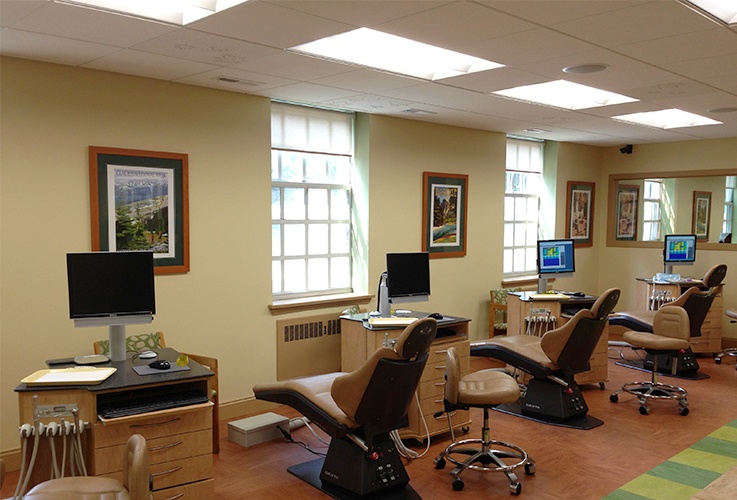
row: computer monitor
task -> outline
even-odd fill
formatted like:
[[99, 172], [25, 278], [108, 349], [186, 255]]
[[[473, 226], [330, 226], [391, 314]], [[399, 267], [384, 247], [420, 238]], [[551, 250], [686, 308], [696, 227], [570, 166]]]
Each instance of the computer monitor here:
[[695, 262], [696, 252], [696, 234], [687, 234], [683, 235], [665, 235], [663, 255], [664, 259], [664, 272], [667, 274], [673, 274], [673, 265], [691, 265]]
[[145, 250], [145, 252], [105, 252], [71, 253], [67, 254], [67, 269], [70, 319], [74, 320], [75, 327], [107, 326], [109, 331], [110, 357], [111, 361], [122, 361], [126, 359], [125, 338], [125, 326], [129, 324], [144, 324], [152, 322], [155, 311], [155, 299], [153, 253]]
[[430, 295], [430, 285], [429, 252], [412, 252], [410, 253], [386, 253], [386, 272], [382, 274], [379, 288], [378, 313], [385, 317], [390, 315], [391, 304], [427, 301]]
[[571, 277], [575, 271], [575, 264], [574, 239], [554, 239], [552, 240], [538, 240], [537, 245], [537, 259], [539, 280], [538, 281], [538, 293], [543, 293], [547, 291], [547, 279], [550, 277]]

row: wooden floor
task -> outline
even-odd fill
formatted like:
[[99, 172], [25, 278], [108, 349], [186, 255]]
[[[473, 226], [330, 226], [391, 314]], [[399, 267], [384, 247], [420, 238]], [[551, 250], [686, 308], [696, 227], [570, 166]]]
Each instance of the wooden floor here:
[[[711, 357], [700, 357], [701, 372], [711, 376], [706, 380], [693, 381], [664, 377], [664, 381], [684, 387], [689, 391], [690, 414], [679, 416], [676, 403], [669, 401], [652, 403], [649, 416], [640, 415], [638, 401], [625, 393], [616, 404], [609, 402], [609, 394], [624, 382], [648, 379], [648, 373], [614, 365], [614, 360], [609, 360], [609, 381], [604, 392], [596, 385], [584, 386], [584, 395], [590, 408], [589, 414], [604, 421], [604, 425], [587, 432], [543, 424], [495, 411], [491, 415], [492, 438], [517, 444], [526, 450], [536, 462], [537, 474], [528, 477], [520, 470], [523, 497], [536, 499], [599, 499], [691, 445], [714, 430], [737, 418], [737, 375], [734, 358], [725, 358], [724, 364], [716, 366]], [[216, 498], [226, 500], [288, 498], [292, 500], [330, 498], [286, 471], [287, 467], [314, 459], [315, 455], [301, 446], [284, 440], [274, 441], [246, 448], [228, 441], [227, 422], [221, 422], [221, 451], [214, 459]], [[467, 471], [462, 475], [466, 486], [462, 492], [453, 492], [448, 470], [434, 470], [432, 459], [450, 442], [449, 434], [432, 438], [429, 450], [425, 455], [406, 464], [413, 488], [425, 499], [466, 498], [509, 499], [510, 495], [504, 474]], [[326, 447], [304, 427], [293, 432], [294, 439], [308, 444], [311, 449], [324, 452]], [[8, 473], [1, 498], [12, 496], [18, 472]], [[482, 411], [472, 410], [473, 423], [468, 437], [479, 437]], [[482, 358], [472, 358], [473, 370], [492, 366], [491, 362]], [[409, 440], [408, 446], [422, 454], [427, 445]], [[298, 416], [291, 408], [284, 408], [278, 412], [288, 417]], [[626, 356], [633, 359], [637, 356], [630, 351]]]

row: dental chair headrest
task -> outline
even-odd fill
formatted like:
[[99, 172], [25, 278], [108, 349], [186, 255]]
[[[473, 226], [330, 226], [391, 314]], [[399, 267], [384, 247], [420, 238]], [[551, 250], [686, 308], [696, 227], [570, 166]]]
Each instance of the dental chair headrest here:
[[715, 287], [721, 284], [724, 279], [726, 275], [727, 267], [724, 263], [713, 267], [705, 274], [702, 280], [705, 286], [709, 288]]
[[394, 347], [395, 352], [403, 359], [412, 359], [428, 351], [437, 331], [437, 321], [432, 318], [423, 318], [415, 321], [406, 327], [398, 339]]
[[591, 311], [595, 318], [600, 319], [607, 317], [612, 312], [618, 301], [621, 293], [620, 289], [612, 288], [605, 291], [597, 300], [591, 308]]

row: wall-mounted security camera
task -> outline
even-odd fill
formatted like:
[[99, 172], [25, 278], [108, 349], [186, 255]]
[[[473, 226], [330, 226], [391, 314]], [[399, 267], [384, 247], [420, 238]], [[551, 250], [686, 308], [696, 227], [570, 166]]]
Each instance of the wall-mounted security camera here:
[[626, 145], [619, 149], [620, 153], [625, 154], [632, 154], [633, 150], [633, 145], [629, 144], [630, 145]]

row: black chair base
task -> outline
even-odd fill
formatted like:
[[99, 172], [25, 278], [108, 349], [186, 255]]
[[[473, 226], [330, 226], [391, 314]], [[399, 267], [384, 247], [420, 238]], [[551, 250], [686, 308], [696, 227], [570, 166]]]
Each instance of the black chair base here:
[[[722, 351], [715, 356], [714, 361], [717, 364], [721, 364], [723, 356], [724, 357], [737, 357], [737, 348], [727, 348]], [[737, 365], [735, 365], [736, 370], [737, 369]]]

